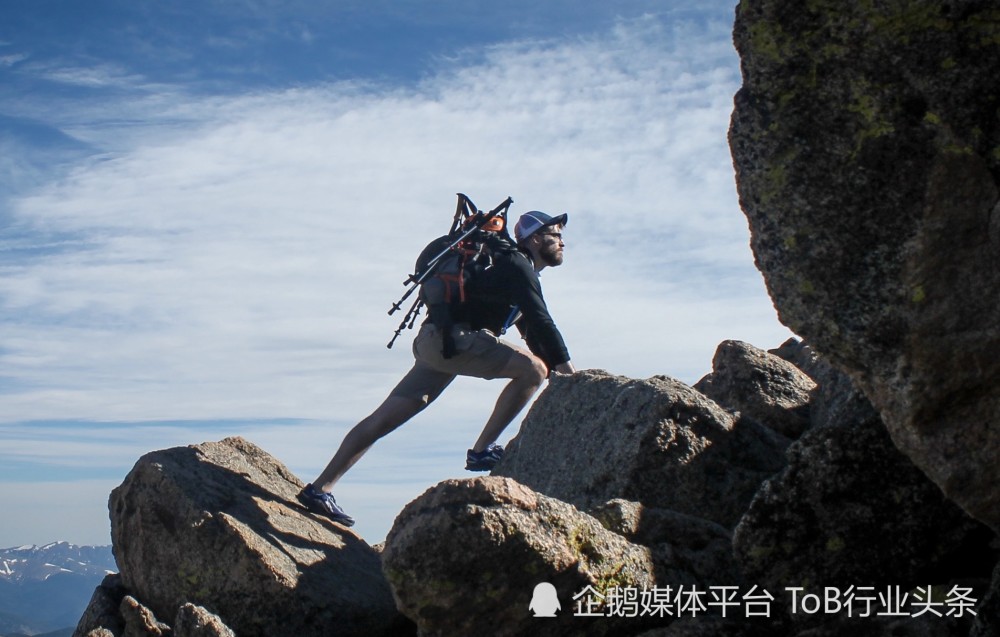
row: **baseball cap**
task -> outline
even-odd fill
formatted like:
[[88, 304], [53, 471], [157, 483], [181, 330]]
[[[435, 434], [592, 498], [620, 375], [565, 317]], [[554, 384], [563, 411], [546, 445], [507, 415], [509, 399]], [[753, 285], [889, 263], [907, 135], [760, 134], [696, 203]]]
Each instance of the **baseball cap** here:
[[568, 214], [564, 214], [553, 217], [541, 211], [530, 211], [521, 215], [515, 227], [515, 237], [518, 243], [528, 238], [537, 231], [544, 227], [552, 225], [566, 225], [568, 218]]

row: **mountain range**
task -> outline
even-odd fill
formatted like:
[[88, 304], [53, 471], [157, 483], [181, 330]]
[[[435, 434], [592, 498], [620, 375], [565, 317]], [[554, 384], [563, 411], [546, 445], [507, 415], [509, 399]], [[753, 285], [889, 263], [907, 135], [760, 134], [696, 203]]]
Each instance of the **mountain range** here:
[[63, 541], [40, 546], [32, 545], [0, 549], [0, 637], [10, 637], [48, 633], [70, 635], [83, 613], [95, 588], [109, 572], [118, 572], [110, 546], [78, 546]]

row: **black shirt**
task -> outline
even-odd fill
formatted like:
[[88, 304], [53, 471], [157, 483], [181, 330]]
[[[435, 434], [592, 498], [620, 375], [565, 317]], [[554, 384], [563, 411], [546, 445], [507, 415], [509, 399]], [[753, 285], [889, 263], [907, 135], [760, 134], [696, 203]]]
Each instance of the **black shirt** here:
[[550, 369], [571, 359], [564, 341], [549, 312], [543, 297], [539, 277], [528, 254], [516, 248], [496, 252], [493, 256], [493, 264], [475, 278], [467, 302], [462, 305], [461, 316], [456, 316], [456, 322], [468, 322], [473, 329], [487, 329], [500, 335], [513, 308], [520, 311], [520, 318], [516, 324], [531, 351], [545, 362]]

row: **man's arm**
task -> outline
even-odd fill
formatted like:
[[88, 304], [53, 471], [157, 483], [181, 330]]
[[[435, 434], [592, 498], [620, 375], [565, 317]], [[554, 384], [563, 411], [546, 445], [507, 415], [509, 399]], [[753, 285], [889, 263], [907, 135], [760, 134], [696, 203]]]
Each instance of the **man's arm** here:
[[531, 266], [529, 259], [517, 259], [515, 264], [516, 280], [513, 291], [515, 300], [522, 314], [518, 326], [531, 351], [543, 359], [549, 368], [561, 373], [570, 373], [574, 371], [566, 345], [548, 310], [542, 295], [541, 287], [537, 274]]

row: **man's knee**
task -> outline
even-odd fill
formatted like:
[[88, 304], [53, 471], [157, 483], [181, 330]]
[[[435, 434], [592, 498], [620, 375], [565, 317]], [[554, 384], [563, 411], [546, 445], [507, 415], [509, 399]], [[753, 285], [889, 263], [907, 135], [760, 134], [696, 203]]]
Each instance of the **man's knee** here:
[[528, 363], [525, 368], [525, 371], [521, 377], [526, 381], [538, 386], [542, 385], [548, 375], [548, 369], [544, 362], [537, 357], [532, 355], [528, 359]]

